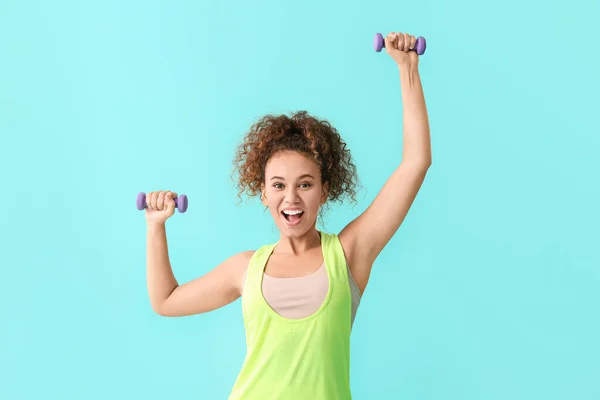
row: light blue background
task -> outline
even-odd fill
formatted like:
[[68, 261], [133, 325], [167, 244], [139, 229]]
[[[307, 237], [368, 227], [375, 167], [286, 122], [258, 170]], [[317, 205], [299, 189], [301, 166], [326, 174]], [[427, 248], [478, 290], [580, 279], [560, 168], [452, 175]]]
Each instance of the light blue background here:
[[407, 219], [377, 261], [352, 334], [352, 388], [355, 399], [550, 400], [600, 398], [600, 290], [598, 152], [600, 148], [598, 113], [600, 87], [596, 21], [600, 7], [591, 1], [520, 1], [484, 2], [472, 0], [403, 2], [149, 1], [44, 2], [4, 1], [0, 3], [0, 158], [3, 213], [0, 219], [0, 399], [226, 399], [246, 352], [240, 301], [208, 314], [184, 318], [162, 318], [151, 311], [145, 284], [145, 220], [134, 204], [137, 192], [169, 189], [188, 194], [191, 206], [185, 215], [177, 214], [167, 223], [171, 261], [180, 284], [203, 274], [231, 255], [278, 239], [270, 216], [255, 199], [239, 204], [229, 176], [236, 144], [259, 115], [305, 109], [334, 123], [350, 146], [362, 185], [357, 206], [335, 204], [323, 229], [336, 232], [366, 208], [402, 157], [402, 114], [399, 77], [390, 57], [372, 50], [373, 34], [397, 30], [427, 37], [428, 50], [419, 63], [431, 122], [433, 165]]

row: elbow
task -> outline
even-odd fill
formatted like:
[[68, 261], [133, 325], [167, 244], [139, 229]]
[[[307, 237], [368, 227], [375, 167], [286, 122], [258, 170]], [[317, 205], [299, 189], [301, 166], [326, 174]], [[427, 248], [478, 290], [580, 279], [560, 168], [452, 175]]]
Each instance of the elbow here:
[[426, 171], [431, 167], [432, 163], [432, 159], [433, 158], [429, 157], [422, 162], [422, 166], [425, 171]]
[[160, 316], [165, 316], [161, 309], [159, 307], [153, 306], [152, 307], [152, 311], [156, 314]]
[[152, 311], [160, 316], [167, 317], [169, 316], [169, 314], [164, 306], [164, 302], [151, 302]]
[[423, 167], [427, 169], [432, 165], [432, 156], [430, 152], [424, 157], [423, 156], [422, 163]]
[[401, 162], [403, 164], [415, 171], [420, 171], [425, 173], [428, 171], [432, 164], [431, 158], [426, 158], [428, 159], [410, 160]]

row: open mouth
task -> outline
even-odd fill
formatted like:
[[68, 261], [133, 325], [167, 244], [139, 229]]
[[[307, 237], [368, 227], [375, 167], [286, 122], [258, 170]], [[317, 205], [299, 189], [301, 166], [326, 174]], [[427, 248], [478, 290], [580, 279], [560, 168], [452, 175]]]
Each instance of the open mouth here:
[[303, 217], [304, 213], [303, 211], [298, 213], [290, 214], [286, 214], [286, 213], [282, 211], [281, 213], [286, 221], [287, 221], [288, 225], [297, 225]]

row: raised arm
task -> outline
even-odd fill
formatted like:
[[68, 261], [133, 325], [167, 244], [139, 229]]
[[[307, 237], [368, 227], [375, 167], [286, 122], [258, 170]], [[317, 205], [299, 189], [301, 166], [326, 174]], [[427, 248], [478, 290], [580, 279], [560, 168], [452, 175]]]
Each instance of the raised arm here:
[[399, 228], [413, 203], [432, 162], [428, 116], [418, 68], [418, 56], [415, 51], [408, 51], [416, 45], [414, 36], [390, 33], [386, 39], [386, 50], [397, 64], [399, 70], [403, 113], [403, 154], [399, 165], [386, 182], [371, 204], [361, 215], [351, 222], [340, 232], [339, 237], [345, 250], [351, 271], [360, 289], [364, 291], [369, 279], [372, 265], [377, 257]]
[[240, 297], [244, 271], [254, 251], [241, 252], [230, 257], [202, 276], [181, 285], [175, 279], [169, 259], [165, 225], [149, 225], [147, 232], [147, 286], [152, 309], [161, 316], [186, 316], [204, 313], [215, 310], [231, 303]]
[[203, 313], [217, 309], [231, 303], [241, 296], [241, 288], [244, 273], [254, 251], [250, 250], [238, 253], [230, 257], [204, 275], [180, 286], [174, 276], [169, 258], [165, 224], [167, 219], [173, 215], [175, 203], [172, 199], [178, 195], [173, 192], [161, 191], [149, 193], [146, 198], [147, 204], [146, 214], [147, 224], [147, 248], [146, 252], [147, 286], [152, 309], [157, 313], [163, 316], [185, 316]]

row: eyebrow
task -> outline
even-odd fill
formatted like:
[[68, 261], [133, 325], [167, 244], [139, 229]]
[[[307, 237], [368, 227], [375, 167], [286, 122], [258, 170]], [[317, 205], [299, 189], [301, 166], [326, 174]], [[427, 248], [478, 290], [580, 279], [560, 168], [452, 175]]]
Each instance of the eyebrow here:
[[[314, 177], [312, 175], [308, 174], [304, 174], [298, 178], [299, 180], [304, 178], [307, 177], [314, 179]], [[275, 176], [270, 179], [272, 180], [278, 179], [281, 180], [285, 180], [285, 178], [279, 176]]]

